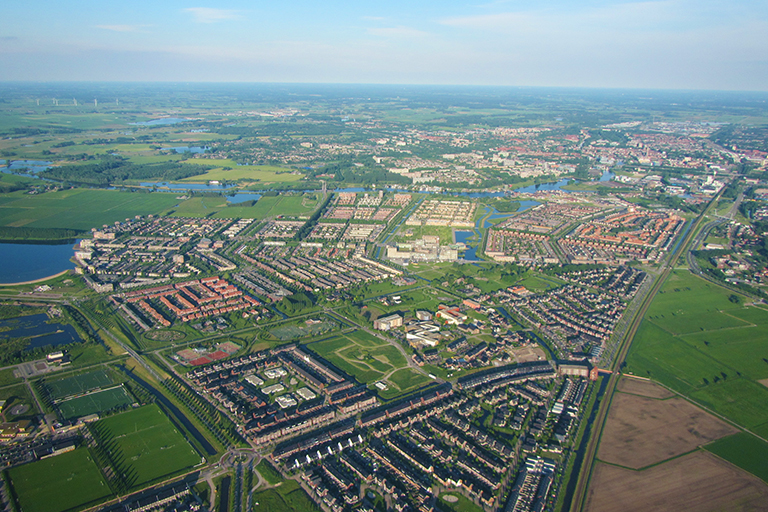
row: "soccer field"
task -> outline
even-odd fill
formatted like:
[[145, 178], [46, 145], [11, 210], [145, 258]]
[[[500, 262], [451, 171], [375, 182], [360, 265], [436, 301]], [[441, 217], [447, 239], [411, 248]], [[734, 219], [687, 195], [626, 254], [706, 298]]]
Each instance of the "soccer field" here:
[[92, 458], [87, 448], [79, 449], [53, 457], [17, 467], [8, 471], [20, 508], [25, 512], [61, 512], [88, 504], [106, 497], [112, 493], [110, 489]]
[[193, 466], [201, 462], [200, 456], [158, 406], [153, 404], [115, 415], [96, 422], [93, 426], [101, 445], [110, 451], [113, 459], [123, 461], [124, 467], [115, 469], [124, 473], [128, 487], [135, 487]]
[[91, 372], [46, 383], [50, 397], [55, 401], [63, 398], [69, 396], [81, 394], [91, 390], [113, 385], [113, 381], [105, 370], [98, 370]]
[[135, 401], [129, 394], [123, 385], [119, 386], [61, 402], [57, 405], [63, 417], [67, 419], [81, 417], [96, 413], [109, 411], [117, 407], [131, 404]]

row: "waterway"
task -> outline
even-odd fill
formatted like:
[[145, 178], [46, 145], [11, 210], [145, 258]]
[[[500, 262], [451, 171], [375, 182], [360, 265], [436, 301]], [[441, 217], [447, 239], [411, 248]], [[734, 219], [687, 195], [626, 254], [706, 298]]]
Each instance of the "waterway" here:
[[73, 246], [75, 242], [70, 240], [63, 243], [53, 244], [45, 243], [41, 244], [29, 243], [0, 243], [0, 279], [0, 283], [13, 283], [31, 281], [45, 278], [76, 267], [70, 260], [73, 256]]
[[159, 191], [163, 191], [164, 188], [168, 191], [222, 191], [234, 188], [236, 185], [207, 184], [191, 183], [187, 184], [183, 183], [155, 182], [140, 182], [140, 186], [159, 189]]
[[597, 397], [586, 421], [586, 426], [584, 430], [578, 450], [571, 456], [575, 457], [573, 467], [565, 490], [565, 494], [563, 502], [566, 510], [571, 508], [574, 493], [584, 461], [585, 452], [591, 436], [593, 424], [602, 400], [603, 400], [605, 391], [611, 375], [603, 375], [597, 393]]

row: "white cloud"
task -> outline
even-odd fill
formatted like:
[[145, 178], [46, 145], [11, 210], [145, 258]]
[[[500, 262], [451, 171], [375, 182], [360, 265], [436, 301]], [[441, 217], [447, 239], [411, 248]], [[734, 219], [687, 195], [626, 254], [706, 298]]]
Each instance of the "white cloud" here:
[[238, 19], [241, 17], [238, 11], [233, 10], [201, 7], [195, 7], [193, 8], [188, 8], [184, 9], [185, 12], [189, 12], [193, 16], [193, 20], [198, 23], [214, 23], [229, 20]]

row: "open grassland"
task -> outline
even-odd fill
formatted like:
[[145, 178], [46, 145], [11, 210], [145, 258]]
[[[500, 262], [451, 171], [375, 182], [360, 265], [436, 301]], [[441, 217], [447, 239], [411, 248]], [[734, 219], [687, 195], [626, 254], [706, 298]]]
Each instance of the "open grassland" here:
[[88, 230], [138, 215], [156, 214], [170, 208], [178, 202], [174, 195], [159, 193], [137, 193], [109, 190], [85, 189], [69, 189], [56, 192], [49, 192], [38, 195], [30, 195], [19, 192], [10, 193], [0, 198], [0, 225], [14, 227], [53, 228]]
[[164, 476], [172, 474], [200, 463], [201, 458], [157, 405], [149, 405], [109, 417], [95, 423], [94, 427], [100, 440], [111, 453], [113, 459], [123, 461], [127, 474], [127, 484], [132, 487], [147, 483]]
[[296, 173], [292, 170], [273, 166], [239, 165], [235, 161], [227, 159], [188, 159], [185, 163], [194, 164], [207, 165], [216, 167], [195, 176], [184, 179], [185, 182], [195, 182], [216, 180], [239, 181], [237, 180], [268, 182], [291, 182], [301, 180], [302, 174]]
[[71, 452], [17, 467], [8, 471], [19, 506], [24, 512], [61, 512], [79, 507], [106, 498], [111, 492], [100, 471], [86, 448], [80, 448]]
[[626, 362], [625, 372], [654, 379], [685, 395], [742, 426], [749, 428], [760, 428], [768, 423], [768, 388], [757, 382], [768, 377], [768, 311], [752, 306], [745, 307], [738, 301], [732, 300], [733, 293], [696, 277], [687, 271], [674, 271], [653, 302], [636, 335]]
[[768, 487], [761, 480], [706, 452], [698, 450], [692, 453], [641, 471], [627, 469], [599, 462], [595, 466], [585, 507], [586, 512], [672, 512], [689, 511], [704, 512], [727, 511], [732, 512], [765, 510], [768, 502]]
[[705, 449], [734, 464], [762, 479], [763, 481], [768, 482], [768, 443], [752, 435], [743, 432], [735, 435], [720, 439], [706, 446]]

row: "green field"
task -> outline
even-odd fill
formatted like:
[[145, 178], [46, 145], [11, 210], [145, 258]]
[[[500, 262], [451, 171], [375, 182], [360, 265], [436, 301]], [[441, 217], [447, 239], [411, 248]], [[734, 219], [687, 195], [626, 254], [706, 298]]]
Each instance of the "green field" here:
[[288, 182], [297, 181], [302, 178], [302, 174], [290, 174], [294, 170], [271, 166], [238, 165], [235, 161], [227, 159], [189, 159], [185, 163], [205, 165], [212, 165], [217, 167], [201, 174], [182, 180], [189, 182], [195, 182], [215, 180], [226, 180], [230, 181], [245, 180], [268, 182]]
[[110, 452], [112, 460], [121, 461], [117, 471], [124, 474], [128, 487], [135, 487], [188, 468], [200, 463], [202, 459], [157, 405], [149, 405], [109, 417], [93, 424], [93, 429], [100, 444]]
[[368, 383], [380, 379], [388, 372], [397, 369], [406, 367], [406, 361], [402, 354], [393, 346], [384, 341], [369, 335], [362, 336], [354, 334], [339, 336], [307, 345], [308, 347], [343, 371], [353, 376], [362, 383]]
[[746, 307], [741, 304], [743, 297], [736, 301], [732, 292], [698, 278], [687, 271], [679, 270], [672, 273], [652, 303], [633, 341], [626, 363], [625, 372], [654, 379], [685, 395], [710, 409], [747, 428], [764, 428], [768, 423], [768, 388], [757, 381], [768, 378], [768, 311], [752, 306]]
[[86, 448], [80, 448], [71, 452], [17, 467], [7, 471], [19, 506], [24, 512], [61, 512], [72, 509], [100, 500], [112, 494], [100, 471]]
[[211, 216], [215, 218], [246, 218], [263, 219], [280, 215], [300, 217], [310, 215], [318, 205], [318, 200], [313, 193], [299, 195], [286, 195], [261, 197], [253, 206], [245, 206], [229, 205], [225, 196], [208, 196], [192, 197], [182, 201], [174, 208], [173, 216], [190, 217], [202, 217]]
[[[434, 382], [432, 379], [416, 372], [409, 368], [403, 368], [393, 373], [387, 380], [399, 388], [401, 394], [410, 392]], [[391, 389], [390, 389], [381, 394], [383, 398], [390, 398]]]
[[718, 440], [703, 447], [707, 450], [762, 479], [763, 481], [768, 482], [768, 443], [758, 438], [747, 433], [739, 433]]
[[319, 512], [320, 508], [310, 499], [295, 480], [287, 480], [278, 487], [272, 488], [257, 492], [253, 494], [254, 511], [309, 512]]
[[111, 386], [114, 382], [105, 370], [97, 370], [79, 375], [45, 383], [50, 397], [54, 400], [58, 400], [64, 397], [81, 394], [94, 389]]
[[254, 469], [256, 470], [269, 485], [275, 485], [283, 481], [283, 479], [279, 472], [277, 472], [268, 460], [262, 459]]
[[170, 208], [178, 202], [174, 195], [163, 193], [137, 193], [109, 190], [87, 189], [71, 189], [55, 192], [48, 192], [38, 195], [29, 195], [22, 192], [15, 192], [2, 196], [0, 203], [0, 225], [15, 227], [52, 228], [87, 230], [138, 215], [156, 214]]
[[116, 408], [126, 406], [135, 402], [124, 387], [121, 385], [116, 387], [93, 393], [61, 402], [57, 405], [63, 418], [68, 419], [81, 417], [96, 413], [110, 411]]

